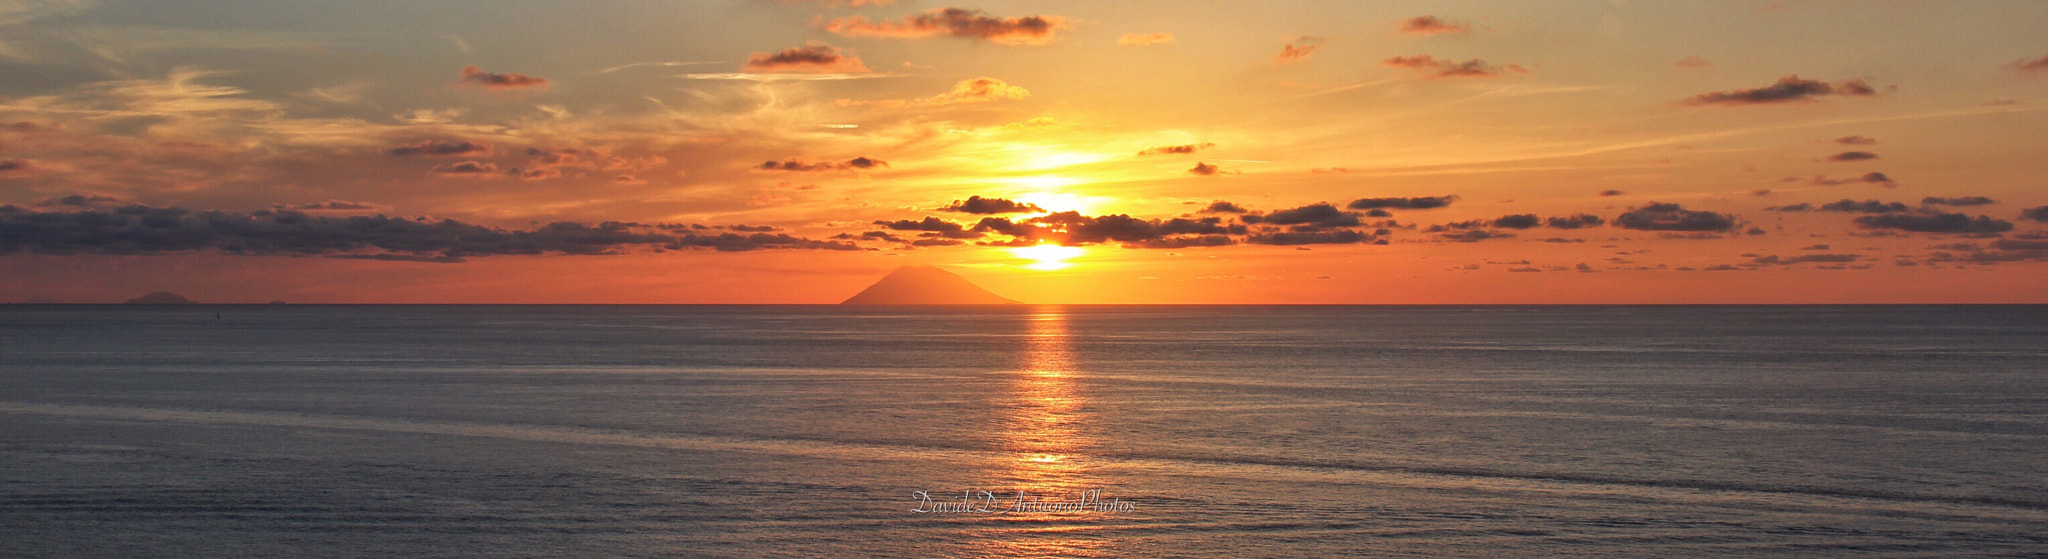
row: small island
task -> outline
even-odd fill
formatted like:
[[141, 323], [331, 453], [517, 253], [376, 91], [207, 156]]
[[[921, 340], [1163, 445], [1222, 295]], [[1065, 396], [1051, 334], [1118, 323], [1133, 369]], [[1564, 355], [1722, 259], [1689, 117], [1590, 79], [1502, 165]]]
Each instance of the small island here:
[[198, 302], [178, 294], [166, 291], [156, 291], [126, 301], [125, 304], [134, 305], [183, 305], [198, 304]]
[[841, 303], [845, 305], [1014, 305], [1022, 303], [992, 293], [955, 274], [934, 266], [924, 265], [912, 265], [899, 268], [859, 293]]

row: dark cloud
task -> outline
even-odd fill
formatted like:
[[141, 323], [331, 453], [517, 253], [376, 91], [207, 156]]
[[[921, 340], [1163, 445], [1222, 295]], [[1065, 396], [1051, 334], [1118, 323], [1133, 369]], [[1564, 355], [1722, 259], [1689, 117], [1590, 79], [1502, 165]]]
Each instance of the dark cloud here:
[[1853, 135], [1835, 138], [1833, 141], [1838, 144], [1847, 145], [1874, 145], [1880, 143], [1876, 139], [1860, 135]]
[[366, 211], [384, 209], [379, 205], [338, 200], [330, 200], [300, 205], [288, 205], [281, 208], [288, 210], [317, 211]]
[[1661, 203], [1651, 203], [1623, 213], [1614, 219], [1614, 225], [1627, 229], [1657, 231], [1704, 232], [1732, 231], [1737, 228], [1740, 222], [1736, 216], [1714, 212], [1685, 210], [1679, 204]]
[[1519, 214], [1517, 215], [1509, 215], [1494, 219], [1490, 223], [1491, 226], [1498, 228], [1521, 229], [1527, 229], [1536, 227], [1541, 225], [1542, 221], [1537, 215], [1531, 214]]
[[2038, 207], [2023, 209], [2019, 217], [2020, 219], [2044, 222], [2048, 222], [2048, 206], [2040, 206]]
[[[1896, 182], [1883, 172], [1870, 172], [1860, 176], [1848, 178], [1831, 178], [1821, 175], [1816, 175], [1807, 181], [1813, 185], [1827, 186], [1861, 183], [1870, 184], [1875, 184], [1888, 187], [1896, 187]], [[1787, 178], [1788, 181], [1796, 181], [1796, 178]]]
[[1416, 55], [1412, 56], [1396, 56], [1383, 61], [1383, 65], [1411, 69], [1424, 72], [1432, 77], [1441, 78], [1464, 77], [1493, 77], [1508, 73], [1529, 73], [1526, 69], [1517, 65], [1495, 66], [1479, 59], [1473, 59], [1462, 62], [1436, 59], [1429, 55]]
[[859, 157], [843, 162], [811, 162], [798, 159], [787, 159], [780, 161], [766, 161], [757, 168], [766, 171], [783, 171], [806, 172], [837, 171], [860, 169], [870, 169], [889, 166], [888, 162], [866, 157]]
[[1905, 212], [1911, 209], [1903, 203], [1899, 202], [1884, 203], [1877, 200], [1866, 200], [1860, 202], [1848, 199], [1843, 199], [1838, 201], [1824, 204], [1818, 207], [1818, 211], [1831, 212], [1858, 213], [1884, 213]]
[[1289, 246], [1320, 244], [1351, 244], [1373, 242], [1385, 244], [1384, 240], [1377, 239], [1370, 233], [1355, 230], [1341, 229], [1332, 230], [1298, 231], [1273, 231], [1254, 234], [1247, 237], [1246, 242], [1252, 244]]
[[465, 66], [458, 76], [458, 83], [467, 83], [491, 89], [544, 89], [548, 87], [549, 80], [539, 77], [513, 73], [499, 73], [487, 72], [476, 66]]
[[1469, 229], [1444, 232], [1439, 233], [1440, 238], [1447, 241], [1468, 243], [1497, 238], [1513, 238], [1513, 234], [1496, 232], [1483, 229]]
[[467, 155], [488, 157], [493, 151], [492, 145], [488, 143], [464, 140], [433, 140], [405, 145], [390, 149], [388, 153], [395, 156], [424, 155], [431, 156], [456, 156]]
[[937, 233], [943, 236], [953, 238], [977, 238], [982, 235], [978, 232], [967, 231], [963, 225], [933, 217], [926, 217], [920, 221], [907, 220], [885, 221], [875, 221], [874, 224], [893, 230], [902, 231], [916, 231]]
[[753, 53], [742, 67], [742, 71], [769, 73], [826, 73], [841, 74], [870, 73], [871, 71], [859, 58], [845, 54], [832, 45], [811, 41], [804, 46], [785, 49], [771, 54], [761, 52]]
[[1865, 151], [1846, 151], [1829, 156], [1826, 160], [1838, 162], [1848, 162], [1870, 160], [1880, 158], [1876, 153]]
[[1599, 216], [1588, 214], [1578, 214], [1570, 216], [1547, 218], [1545, 223], [1548, 227], [1560, 229], [1577, 229], [1595, 227], [1603, 225], [1605, 221]]
[[96, 207], [120, 204], [125, 201], [120, 198], [111, 196], [95, 194], [73, 194], [67, 196], [45, 199], [35, 204], [40, 206], [89, 207]]
[[1000, 44], [1044, 44], [1054, 39], [1057, 32], [1067, 27], [1064, 19], [1057, 16], [1032, 16], [1007, 18], [991, 16], [979, 10], [949, 7], [931, 10], [896, 21], [871, 21], [861, 16], [831, 20], [822, 26], [826, 31], [848, 37], [881, 37], [910, 38], [942, 35], [988, 41]]
[[1353, 210], [1362, 210], [1386, 208], [1391, 209], [1429, 209], [1445, 207], [1460, 199], [1457, 195], [1447, 195], [1431, 197], [1405, 197], [1363, 198], [1352, 201], [1346, 207]]
[[1968, 196], [1964, 197], [1925, 197], [1920, 204], [1929, 206], [1940, 205], [1961, 207], [1972, 206], [1994, 205], [2000, 203], [1996, 200], [1981, 196]]
[[1598, 193], [1599, 196], [1604, 197], [1608, 197], [1621, 196], [1627, 194], [1624, 191], [1612, 189], [1604, 190]]
[[1043, 212], [1043, 208], [1027, 203], [1023, 203], [1001, 198], [983, 198], [979, 196], [971, 196], [966, 201], [957, 200], [941, 210], [945, 211], [978, 214], [1032, 213]]
[[498, 166], [492, 163], [476, 161], [463, 161], [448, 165], [438, 165], [431, 169], [432, 174], [454, 177], [482, 177], [495, 176], [500, 174]]
[[1801, 263], [1849, 263], [1856, 262], [1862, 256], [1853, 254], [1806, 254], [1789, 257], [1782, 257], [1775, 255], [1764, 256], [1753, 258], [1751, 263], [1761, 265], [1789, 265]]
[[499, 255], [609, 255], [648, 250], [711, 249], [721, 251], [772, 249], [860, 250], [856, 245], [799, 238], [790, 235], [677, 232], [682, 229], [712, 229], [705, 226], [656, 226], [611, 221], [594, 225], [562, 221], [528, 230], [509, 230], [465, 223], [456, 220], [375, 216], [322, 217], [291, 210], [239, 213], [137, 205], [114, 209], [71, 212], [36, 212], [13, 206], [0, 207], [0, 253], [143, 255], [203, 251], [242, 255], [281, 255], [442, 262], [459, 262], [466, 258]]
[[0, 161], [0, 174], [7, 174], [30, 171], [35, 167], [30, 161], [19, 159], [6, 159]]
[[1327, 203], [1319, 203], [1295, 208], [1276, 211], [1266, 214], [1247, 214], [1241, 218], [1247, 223], [1278, 225], [1310, 225], [1318, 227], [1353, 227], [1361, 224], [1357, 215], [1339, 209]]
[[1821, 81], [1801, 79], [1795, 75], [1787, 75], [1768, 87], [1707, 93], [1694, 96], [1685, 100], [1686, 105], [1710, 105], [1717, 104], [1738, 105], [1775, 103], [1808, 100], [1825, 95], [1875, 95], [1875, 90], [1861, 80], [1850, 80], [1833, 85]]
[[1144, 156], [1178, 154], [1191, 154], [1203, 149], [1214, 147], [1215, 143], [1201, 143], [1197, 144], [1152, 147], [1138, 152], [1138, 156]]
[[1894, 230], [1928, 233], [1999, 233], [2013, 230], [2012, 223], [1982, 215], [1972, 218], [1965, 214], [1922, 211], [1913, 213], [1892, 213], [1857, 217], [1854, 222], [1859, 228]]
[[1199, 161], [1197, 165], [1187, 171], [1187, 173], [1202, 176], [1211, 176], [1233, 174], [1237, 174], [1234, 172], [1221, 170], [1219, 166], [1207, 164]]
[[1399, 32], [1406, 34], [1426, 35], [1441, 34], [1468, 33], [1471, 29], [1470, 24], [1443, 20], [1431, 15], [1423, 15], [1404, 20], [1399, 28]]
[[1814, 210], [1814, 206], [1810, 203], [1799, 203], [1797, 204], [1765, 207], [1765, 211], [1786, 212], [1806, 212]]
[[1242, 214], [1247, 212], [1246, 209], [1233, 203], [1225, 201], [1217, 200], [1200, 210], [1199, 213], [1223, 213]]

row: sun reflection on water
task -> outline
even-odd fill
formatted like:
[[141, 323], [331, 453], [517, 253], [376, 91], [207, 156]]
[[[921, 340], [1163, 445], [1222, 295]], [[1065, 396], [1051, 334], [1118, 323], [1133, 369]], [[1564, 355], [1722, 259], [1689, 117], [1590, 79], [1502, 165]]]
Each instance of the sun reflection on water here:
[[[1077, 387], [1068, 314], [1058, 307], [1042, 307], [1027, 315], [1019, 369], [1010, 373], [1007, 395], [1001, 404], [1004, 412], [1000, 433], [1001, 449], [1008, 454], [991, 485], [1005, 489], [1005, 504], [1015, 501], [1020, 490], [1034, 500], [1076, 500], [1083, 491], [1104, 489], [1100, 477], [1092, 474], [1084, 449], [1093, 444], [1085, 394]], [[1105, 520], [1099, 513], [1030, 512], [998, 515], [980, 540], [992, 556], [1096, 556], [1114, 552], [1110, 532], [1095, 524]]]

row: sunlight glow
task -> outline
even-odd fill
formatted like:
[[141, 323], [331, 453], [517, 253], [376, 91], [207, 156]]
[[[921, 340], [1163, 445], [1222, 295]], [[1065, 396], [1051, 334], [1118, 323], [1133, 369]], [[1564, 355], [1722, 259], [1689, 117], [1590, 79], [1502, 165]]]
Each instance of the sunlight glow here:
[[1082, 248], [1050, 244], [1040, 244], [1033, 246], [1016, 248], [1012, 249], [1014, 255], [1034, 262], [1025, 267], [1033, 270], [1048, 271], [1060, 270], [1073, 266], [1067, 260], [1081, 256], [1085, 252]]

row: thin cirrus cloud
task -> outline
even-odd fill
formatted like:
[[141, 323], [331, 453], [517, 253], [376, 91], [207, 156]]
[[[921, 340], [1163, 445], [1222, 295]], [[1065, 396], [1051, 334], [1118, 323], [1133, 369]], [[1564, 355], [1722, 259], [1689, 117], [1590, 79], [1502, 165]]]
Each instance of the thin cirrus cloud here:
[[1705, 93], [1684, 99], [1681, 103], [1687, 105], [1752, 105], [1810, 101], [1818, 97], [1832, 95], [1861, 96], [1874, 96], [1878, 91], [1860, 79], [1852, 79], [1833, 84], [1816, 80], [1802, 79], [1795, 75], [1789, 75], [1781, 78], [1771, 85], [1758, 88]]
[[1432, 15], [1421, 15], [1404, 20], [1398, 29], [1399, 33], [1416, 35], [1457, 34], [1467, 33], [1471, 31], [1471, 25], [1467, 23], [1444, 20]]
[[1143, 34], [1127, 33], [1118, 38], [1117, 46], [1151, 46], [1171, 43], [1175, 41], [1175, 36], [1170, 33], [1147, 33]]
[[1136, 154], [1140, 156], [1171, 155], [1193, 154], [1200, 150], [1215, 147], [1215, 143], [1201, 143], [1180, 145], [1162, 146], [1158, 146], [1145, 149]]
[[1282, 50], [1275, 58], [1275, 64], [1293, 64], [1307, 59], [1320, 47], [1324, 39], [1312, 36], [1303, 36], [1294, 39], [1284, 46]]
[[863, 74], [873, 72], [858, 57], [852, 56], [831, 45], [819, 42], [810, 42], [803, 46], [789, 48], [773, 53], [757, 52], [752, 54], [742, 68], [743, 72], [776, 73], [849, 74]]
[[989, 77], [981, 77], [961, 81], [955, 84], [951, 90], [934, 96], [915, 99], [891, 99], [863, 100], [841, 99], [836, 102], [843, 106], [866, 106], [889, 107], [920, 106], [937, 106], [1010, 100], [1020, 100], [1030, 97], [1030, 92], [1022, 87], [1013, 85], [1003, 80]]
[[2048, 71], [2048, 55], [2043, 57], [2032, 59], [2023, 59], [2010, 64], [2009, 67], [2016, 70], [2029, 72], [2038, 71]]
[[1058, 16], [997, 17], [978, 10], [950, 7], [932, 10], [896, 21], [873, 21], [861, 16], [830, 20], [822, 25], [825, 31], [847, 37], [914, 38], [936, 36], [951, 36], [1008, 45], [1035, 45], [1048, 43], [1056, 38], [1057, 32], [1067, 28], [1066, 20]]
[[477, 66], [465, 66], [458, 75], [457, 83], [473, 85], [496, 90], [547, 89], [551, 83], [545, 78], [515, 73], [504, 73], [488, 72]]
[[1495, 66], [1480, 59], [1472, 59], [1461, 62], [1436, 58], [1426, 55], [1398, 56], [1384, 60], [1383, 65], [1415, 70], [1433, 78], [1483, 77], [1495, 77], [1508, 73], [1529, 73], [1526, 69], [1518, 65]]

